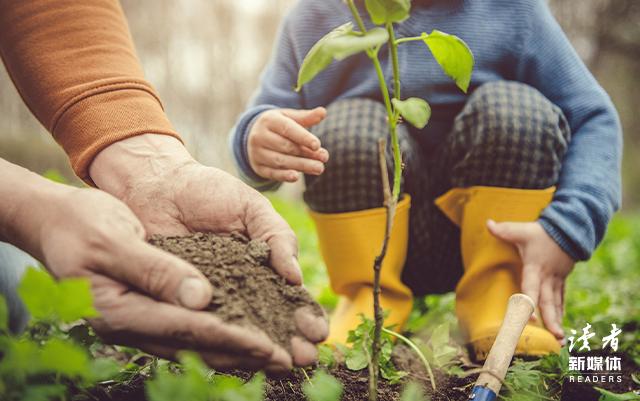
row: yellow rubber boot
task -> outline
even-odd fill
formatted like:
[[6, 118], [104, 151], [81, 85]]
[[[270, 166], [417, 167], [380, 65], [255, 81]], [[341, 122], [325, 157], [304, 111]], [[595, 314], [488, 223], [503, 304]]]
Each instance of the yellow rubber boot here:
[[[359, 315], [363, 314], [368, 317], [373, 317], [373, 263], [381, 248], [385, 230], [386, 211], [383, 207], [361, 211], [330, 214], [309, 212], [316, 225], [321, 254], [326, 264], [331, 286], [334, 292], [341, 296], [338, 305], [330, 319], [330, 332], [327, 343], [345, 343], [349, 332], [357, 327], [361, 321]], [[391, 312], [385, 320], [385, 326], [394, 325], [396, 330], [401, 330], [411, 312], [413, 297], [409, 288], [402, 283], [401, 276], [407, 254], [410, 199], [409, 195], [404, 195], [397, 207], [388, 248], [381, 270], [381, 294], [380, 299], [383, 310]]]
[[[515, 247], [493, 236], [486, 227], [487, 220], [492, 219], [498, 222], [524, 222], [535, 221], [543, 210], [551, 201], [555, 188], [540, 190], [528, 190], [478, 186], [474, 187], [453, 189], [435, 201], [438, 206], [461, 230], [461, 249], [464, 268], [464, 273], [456, 288], [456, 310], [460, 326], [470, 345], [477, 360], [485, 360], [493, 343], [505, 313], [509, 296], [520, 291], [522, 267], [521, 259]], [[516, 349], [516, 355], [537, 356], [559, 351], [560, 347], [555, 337], [538, 322], [528, 324], [525, 328]]]

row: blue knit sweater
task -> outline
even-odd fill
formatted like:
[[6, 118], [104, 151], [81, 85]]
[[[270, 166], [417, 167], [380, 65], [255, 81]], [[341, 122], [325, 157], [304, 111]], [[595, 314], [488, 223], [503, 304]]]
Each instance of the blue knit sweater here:
[[[587, 260], [603, 236], [614, 211], [619, 207], [621, 195], [621, 128], [617, 114], [609, 98], [580, 59], [552, 15], [544, 0], [433, 0], [429, 2], [414, 0], [411, 17], [397, 26], [397, 37], [414, 36], [436, 29], [459, 36], [468, 44], [475, 56], [475, 65], [469, 92], [486, 82], [498, 80], [520, 81], [536, 88], [564, 112], [572, 132], [572, 140], [564, 160], [557, 191], [551, 204], [544, 210], [539, 221], [550, 236], [575, 260]], [[273, 187], [274, 183], [263, 180], [253, 172], [248, 162], [246, 145], [249, 128], [259, 114], [271, 108], [310, 108], [327, 105], [340, 98], [365, 97], [380, 99], [377, 77], [367, 55], [357, 55], [331, 65], [298, 93], [293, 91], [302, 60], [315, 42], [331, 29], [353, 19], [342, 0], [300, 0], [285, 18], [270, 61], [263, 74], [260, 87], [233, 130], [231, 144], [241, 175], [251, 184], [260, 189]], [[410, 42], [400, 46], [399, 57], [404, 97], [424, 97], [431, 105], [434, 112], [426, 129], [412, 132], [427, 150], [434, 149], [451, 128], [454, 117], [462, 108], [467, 98], [441, 70], [422, 42]], [[383, 48], [380, 58], [390, 83], [391, 67]], [[371, 25], [363, 10], [366, 24]]]

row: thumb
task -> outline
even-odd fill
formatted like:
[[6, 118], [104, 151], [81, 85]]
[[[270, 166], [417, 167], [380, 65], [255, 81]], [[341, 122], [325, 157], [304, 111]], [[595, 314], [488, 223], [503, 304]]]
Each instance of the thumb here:
[[491, 219], [487, 221], [487, 227], [491, 234], [492, 234], [496, 237], [512, 244], [517, 244], [527, 239], [527, 229], [526, 223], [508, 222], [504, 222], [498, 223]]
[[283, 109], [282, 112], [284, 115], [292, 119], [302, 126], [306, 128], [312, 127], [322, 121], [326, 116], [326, 109], [323, 107], [318, 107], [310, 110], [304, 109]]
[[213, 292], [212, 286], [202, 273], [193, 266], [178, 257], [161, 250], [141, 240], [122, 242], [121, 249], [110, 253], [116, 256], [105, 264], [104, 274], [136, 288], [149, 295], [159, 300], [193, 309], [201, 309], [210, 303]]

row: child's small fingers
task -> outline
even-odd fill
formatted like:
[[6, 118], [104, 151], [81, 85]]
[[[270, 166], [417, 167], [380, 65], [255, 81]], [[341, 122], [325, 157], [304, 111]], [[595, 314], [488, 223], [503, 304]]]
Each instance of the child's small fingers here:
[[294, 170], [312, 175], [321, 175], [324, 171], [324, 164], [320, 161], [302, 157], [293, 156], [273, 151], [269, 149], [261, 149], [261, 160], [267, 161], [264, 164], [271, 168], [283, 170]]
[[540, 296], [540, 284], [541, 280], [540, 273], [540, 268], [538, 265], [528, 264], [523, 267], [522, 274], [521, 288], [523, 293], [531, 298], [536, 306], [539, 306]]
[[556, 311], [556, 302], [553, 290], [553, 284], [547, 280], [541, 287], [540, 296], [540, 307], [543, 320], [546, 327], [555, 337], [559, 339], [563, 338], [564, 334], [558, 322], [558, 317]]
[[562, 327], [563, 313], [564, 315], [563, 306], [563, 296], [562, 292], [563, 288], [563, 284], [561, 280], [557, 280], [554, 284], [554, 301], [556, 306], [556, 310], [557, 322], [560, 327]]
[[269, 128], [274, 132], [288, 139], [298, 145], [307, 147], [313, 150], [318, 150], [321, 145], [320, 140], [314, 135], [302, 126], [292, 119], [281, 114], [281, 118], [277, 119]]
[[286, 116], [291, 118], [301, 125], [307, 128], [315, 125], [322, 121], [326, 116], [326, 109], [323, 107], [318, 107], [308, 110], [282, 109], [282, 113]]
[[303, 156], [303, 152], [300, 146], [295, 143], [287, 138], [277, 133], [270, 131], [264, 134], [262, 139], [263, 145], [266, 148], [275, 151], [279, 153], [287, 154], [295, 156]]
[[329, 154], [327, 150], [323, 148], [319, 148], [318, 150], [314, 151], [304, 146], [300, 146], [285, 137], [274, 132], [268, 131], [270, 132], [264, 134], [261, 140], [264, 147], [271, 150], [281, 153], [295, 156], [313, 159], [326, 163], [329, 158]]
[[282, 182], [296, 182], [299, 176], [298, 172], [293, 170], [281, 169], [276, 169], [266, 166], [261, 166], [257, 168], [256, 173], [262, 177], [270, 180]]
[[329, 159], [329, 153], [326, 149], [322, 148], [319, 149], [315, 151], [312, 151], [311, 149], [304, 147], [300, 147], [301, 156], [314, 159], [319, 161], [323, 163], [327, 163]]

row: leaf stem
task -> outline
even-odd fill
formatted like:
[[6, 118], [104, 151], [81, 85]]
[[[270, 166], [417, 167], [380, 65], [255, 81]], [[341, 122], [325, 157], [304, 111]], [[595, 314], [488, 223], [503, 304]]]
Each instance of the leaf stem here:
[[366, 34], [367, 30], [358, 11], [356, 6], [355, 5], [353, 0], [347, 0], [347, 3], [354, 18], [358, 27], [362, 32]]
[[398, 46], [396, 42], [394, 29], [392, 23], [387, 23], [386, 27], [389, 37], [388, 41], [389, 45], [390, 52], [390, 56], [392, 63], [393, 74], [394, 84], [394, 98], [400, 100], [401, 96], [400, 95], [401, 91], [400, 78], [399, 64], [398, 55]]
[[395, 40], [395, 44], [396, 46], [401, 44], [404, 43], [415, 41], [419, 41], [424, 39], [423, 36], [417, 36], [415, 37], [405, 37]]
[[428, 361], [424, 355], [414, 342], [399, 333], [393, 331], [385, 328], [383, 328], [382, 331], [397, 338], [404, 342], [407, 345], [415, 352], [424, 364], [430, 379], [431, 385], [434, 391], [436, 391], [436, 386], [434, 376], [430, 365]]

